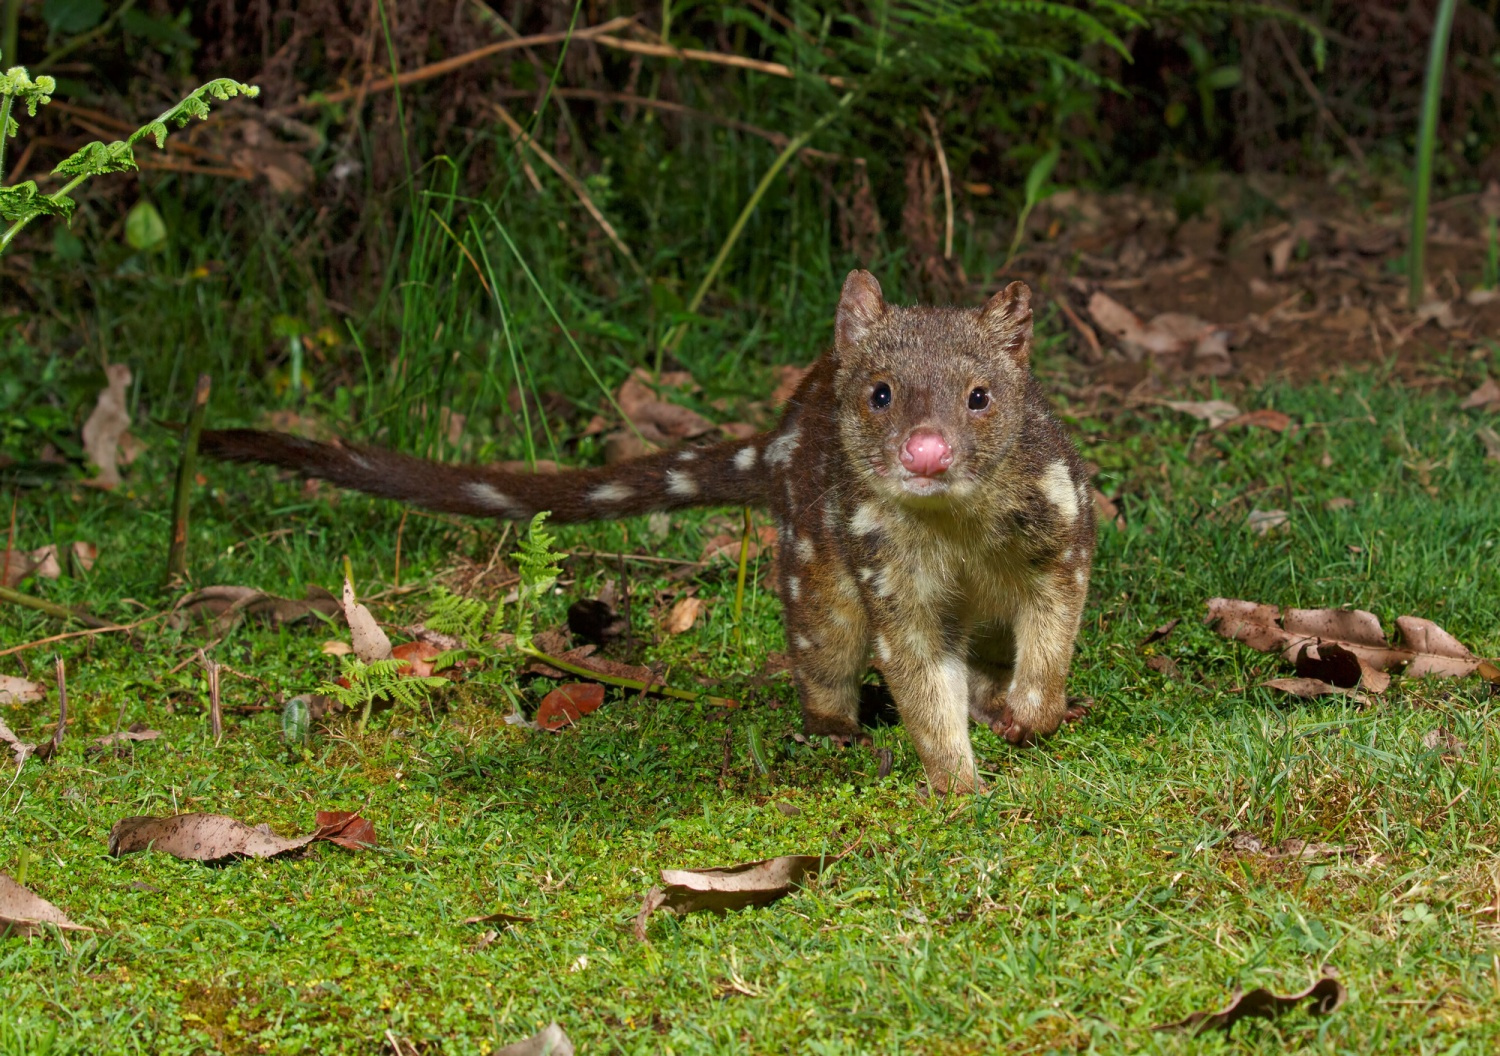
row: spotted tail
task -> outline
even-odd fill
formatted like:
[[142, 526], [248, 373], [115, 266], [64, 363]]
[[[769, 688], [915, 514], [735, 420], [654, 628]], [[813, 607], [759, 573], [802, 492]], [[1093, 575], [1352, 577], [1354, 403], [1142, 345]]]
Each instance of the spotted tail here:
[[281, 433], [244, 429], [202, 431], [199, 444], [204, 455], [221, 460], [276, 465], [338, 486], [440, 512], [520, 521], [546, 509], [557, 523], [587, 522], [702, 506], [763, 506], [769, 502], [770, 478], [762, 453], [777, 435], [768, 432], [748, 439], [652, 454], [610, 466], [537, 474], [510, 472], [479, 465], [438, 463], [378, 448], [317, 442]]

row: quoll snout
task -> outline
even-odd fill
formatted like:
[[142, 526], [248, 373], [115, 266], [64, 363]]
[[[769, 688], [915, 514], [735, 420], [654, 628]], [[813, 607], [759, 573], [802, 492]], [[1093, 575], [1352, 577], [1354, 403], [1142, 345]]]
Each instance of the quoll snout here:
[[936, 476], [946, 471], [953, 461], [952, 449], [944, 436], [936, 430], [918, 429], [911, 434], [901, 449], [900, 458], [904, 467], [914, 475], [928, 477]]

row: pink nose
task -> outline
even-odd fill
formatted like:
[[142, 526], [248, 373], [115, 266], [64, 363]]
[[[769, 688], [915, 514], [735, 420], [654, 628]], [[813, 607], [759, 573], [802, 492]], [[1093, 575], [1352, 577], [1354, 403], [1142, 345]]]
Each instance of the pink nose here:
[[921, 476], [935, 476], [942, 473], [952, 464], [953, 458], [951, 447], [940, 432], [920, 429], [909, 437], [901, 451], [901, 462], [911, 473]]

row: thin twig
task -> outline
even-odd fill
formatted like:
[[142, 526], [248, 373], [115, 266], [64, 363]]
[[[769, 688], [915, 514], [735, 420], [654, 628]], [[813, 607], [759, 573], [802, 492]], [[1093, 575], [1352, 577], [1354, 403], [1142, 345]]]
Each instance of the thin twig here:
[[743, 638], [741, 620], [748, 565], [749, 547], [753, 529], [752, 512], [750, 506], [743, 509], [743, 529], [739, 552], [734, 610], [735, 632], [737, 645], [742, 644]]
[[[737, 55], [693, 49], [681, 49], [668, 45], [632, 41], [602, 34], [591, 38], [594, 43], [631, 53], [704, 62], [744, 69], [786, 78], [798, 77], [798, 72], [783, 64], [754, 59]], [[833, 87], [842, 88], [847, 87], [847, 82], [841, 77], [811, 73]]]
[[954, 220], [951, 176], [937, 121], [929, 109], [923, 105], [921, 112], [931, 133], [942, 179], [945, 203], [945, 223], [944, 260], [951, 260], [954, 225]]
[[437, 78], [497, 54], [531, 46], [595, 39], [598, 35], [622, 28], [634, 21], [633, 17], [619, 17], [593, 27], [537, 35], [495, 43], [391, 77], [387, 76], [358, 87], [322, 94], [272, 110], [267, 114], [279, 116], [308, 111], [381, 92]]
[[190, 503], [194, 486], [197, 449], [211, 387], [211, 376], [205, 373], [198, 376], [187, 424], [183, 431], [173, 501], [173, 516], [166, 571], [166, 582], [170, 585], [184, 580], [187, 575], [187, 539]]
[[101, 634], [130, 631], [163, 618], [168, 612], [162, 612], [128, 624], [118, 625], [106, 625], [85, 630], [61, 633], [30, 642], [0, 650], [0, 657], [16, 654], [44, 645], [80, 637], [86, 637]]
[[223, 726], [220, 687], [220, 676], [219, 665], [207, 656], [203, 649], [198, 649], [197, 658], [204, 668], [207, 676], [210, 698], [210, 723], [213, 740], [216, 745], [222, 740]]
[[543, 148], [522, 127], [501, 104], [491, 101], [491, 107], [506, 125], [515, 139], [526, 146], [565, 183], [641, 279], [647, 278], [644, 271], [629, 248], [589, 195], [583, 183], [564, 166], [550, 153]]
[[409, 511], [403, 510], [396, 535], [393, 583], [394, 587], [399, 589], [401, 585], [400, 581], [401, 569], [401, 552], [404, 529]]

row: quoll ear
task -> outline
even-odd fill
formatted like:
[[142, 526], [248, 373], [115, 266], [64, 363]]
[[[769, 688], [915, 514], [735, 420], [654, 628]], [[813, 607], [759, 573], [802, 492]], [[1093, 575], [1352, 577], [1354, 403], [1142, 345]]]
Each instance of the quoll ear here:
[[1033, 331], [1033, 317], [1029, 287], [1023, 282], [1017, 280], [995, 294], [985, 304], [979, 312], [980, 324], [1017, 364], [1024, 367], [1028, 364], [1032, 349]]
[[886, 308], [880, 284], [870, 272], [863, 270], [854, 270], [849, 273], [843, 286], [836, 316], [836, 345], [841, 348], [859, 345], [885, 314]]

